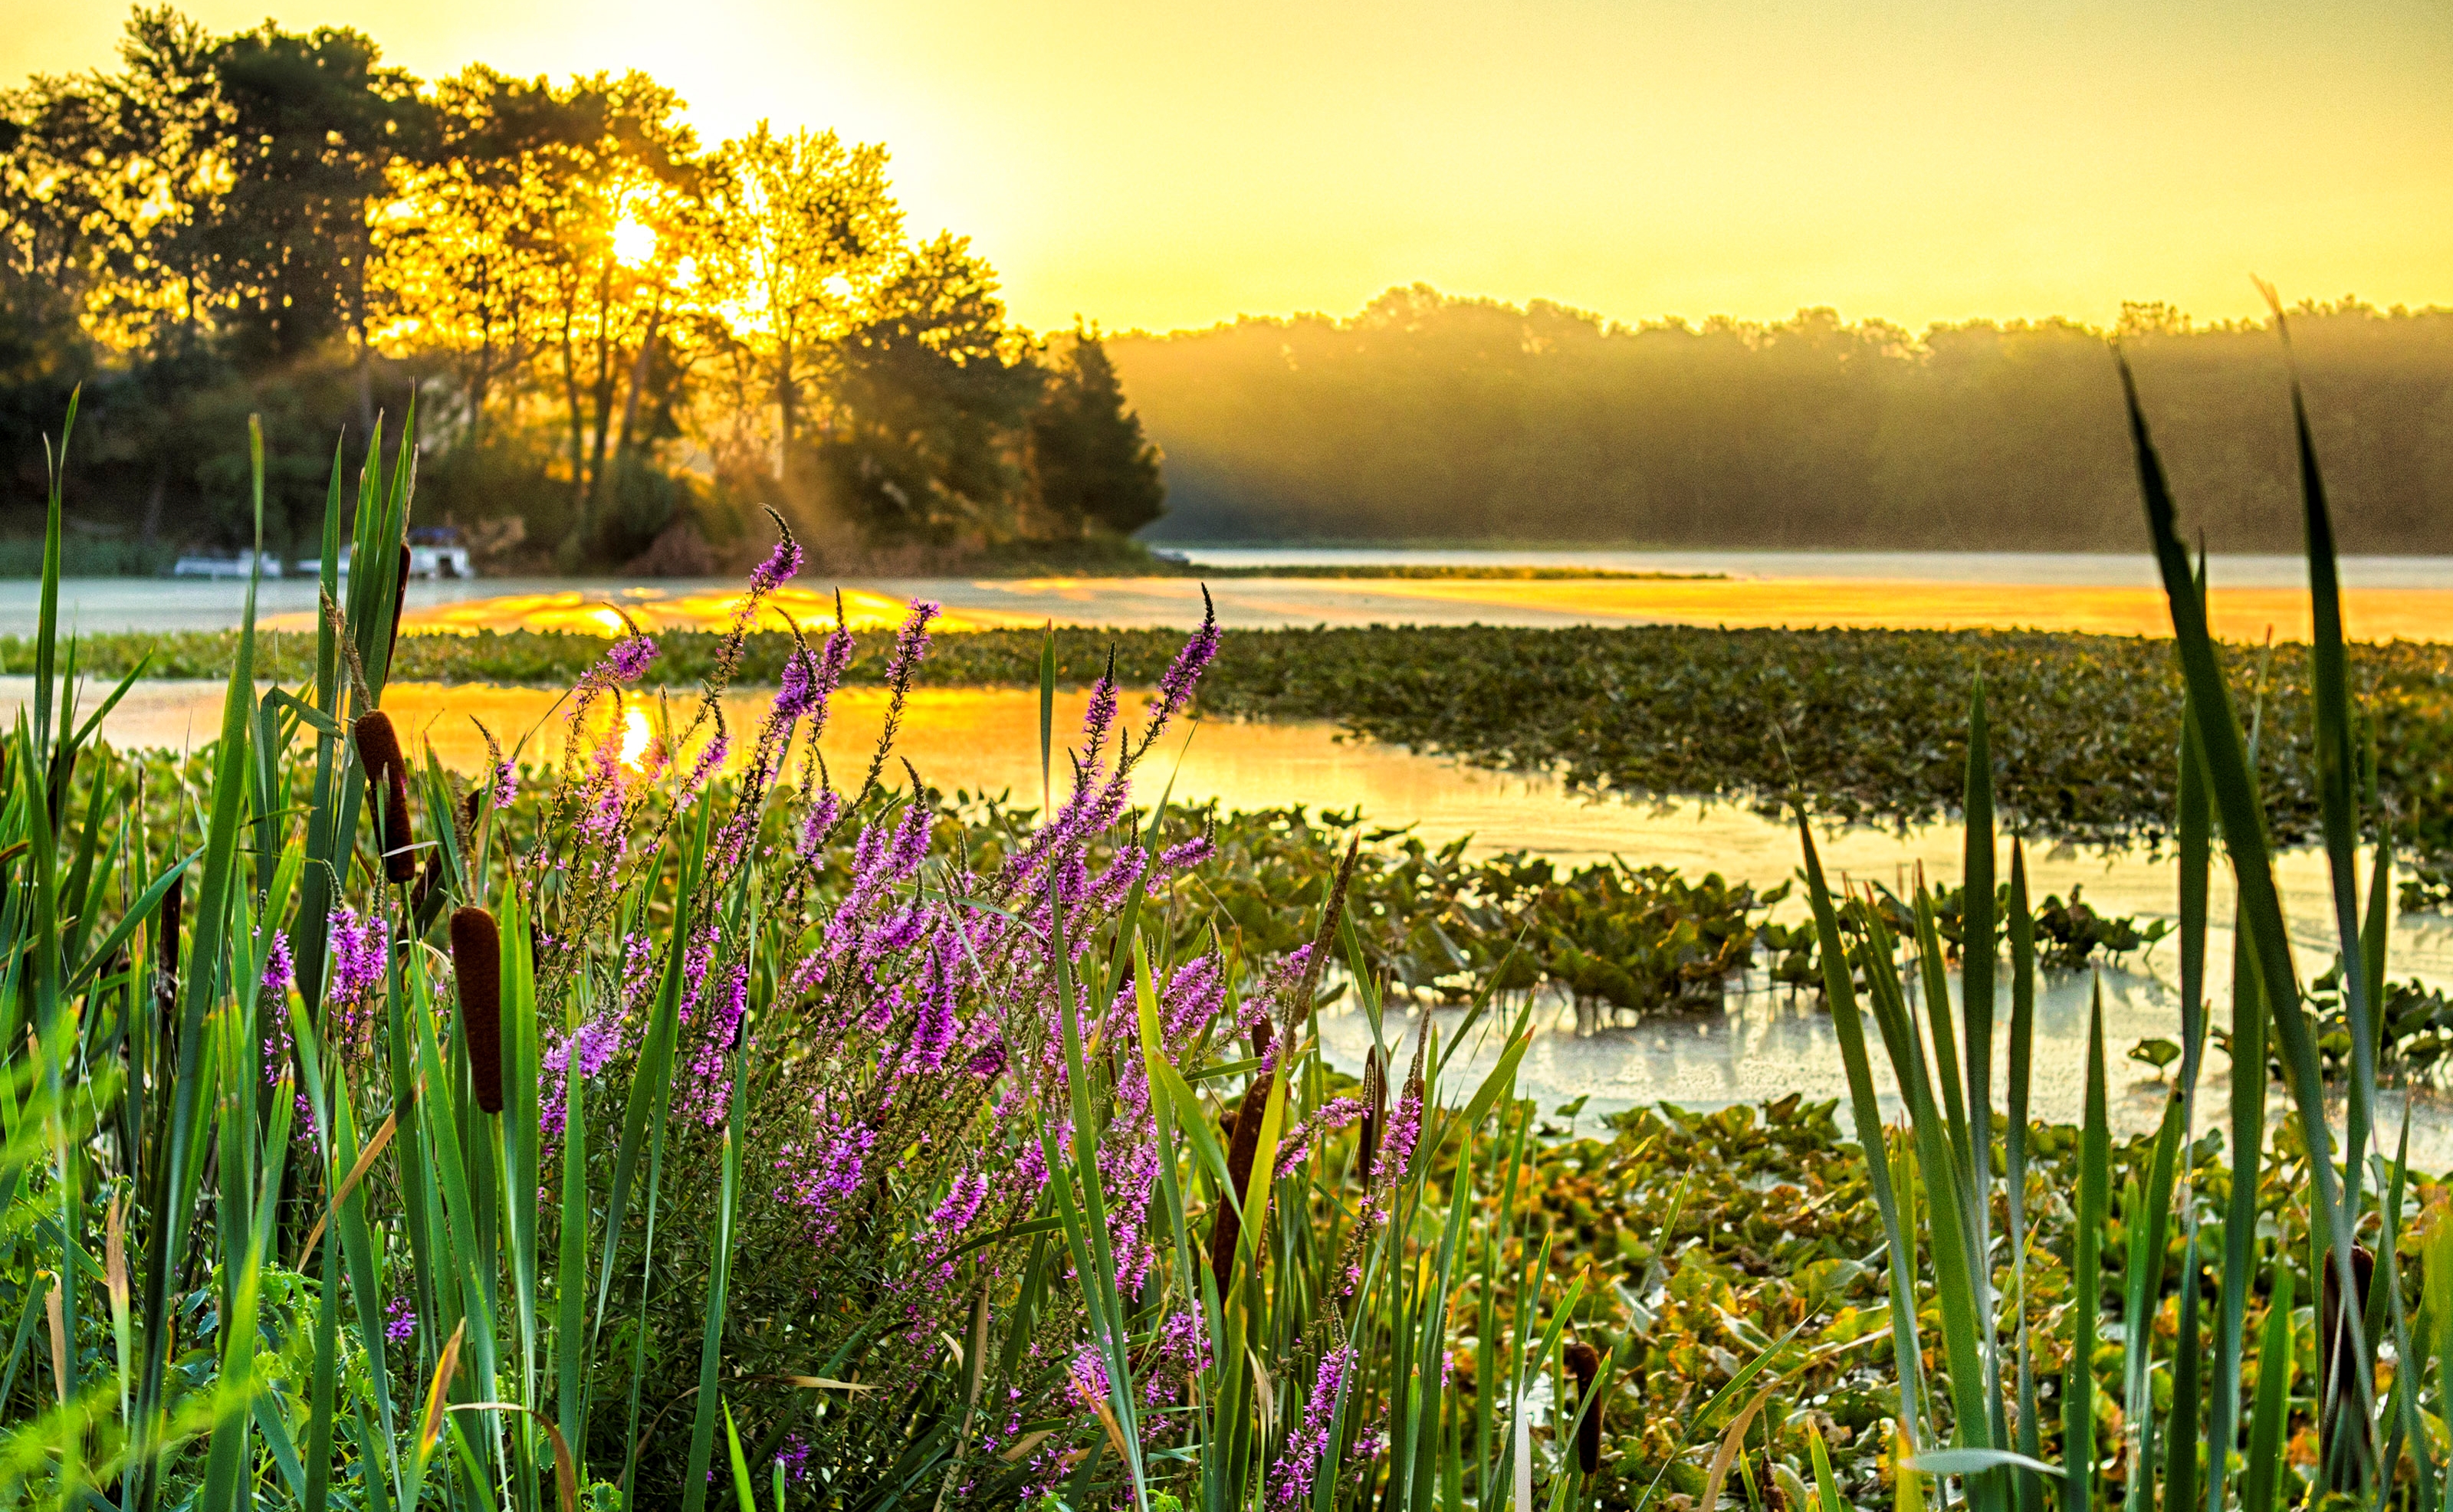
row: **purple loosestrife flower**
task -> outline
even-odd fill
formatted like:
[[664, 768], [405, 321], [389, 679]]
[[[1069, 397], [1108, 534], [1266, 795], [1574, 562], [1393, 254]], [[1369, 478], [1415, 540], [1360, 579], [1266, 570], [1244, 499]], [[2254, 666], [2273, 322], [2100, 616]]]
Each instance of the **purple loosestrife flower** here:
[[1357, 1098], [1340, 1097], [1323, 1104], [1310, 1118], [1301, 1121], [1281, 1136], [1278, 1176], [1285, 1177], [1309, 1154], [1306, 1143], [1314, 1134], [1324, 1134], [1349, 1125], [1366, 1111], [1366, 1104]]
[[510, 759], [506, 758], [499, 763], [494, 775], [492, 797], [493, 806], [498, 809], [508, 807], [516, 798], [518, 787], [517, 776]]
[[909, 605], [908, 616], [899, 630], [887, 671], [887, 681], [890, 686], [906, 686], [932, 642], [927, 627], [942, 612], [942, 606], [934, 600], [913, 599]]
[[658, 656], [658, 647], [653, 639], [645, 635], [631, 635], [617, 641], [587, 675], [587, 679], [601, 686], [629, 684], [637, 681]]
[[1220, 634], [1206, 585], [1203, 589], [1206, 615], [1202, 626], [1181, 650], [1160, 681], [1156, 709], [1152, 716], [1152, 730], [1183, 708], [1200, 676], [1216, 654], [1220, 642]]
[[683, 1111], [694, 1114], [708, 1128], [722, 1124], [728, 1110], [732, 1085], [728, 1056], [748, 1005], [748, 967], [746, 960], [733, 965], [724, 997], [705, 1020], [692, 1051], [680, 1102]]
[[278, 995], [286, 992], [295, 973], [289, 944], [285, 936], [276, 930], [272, 936], [261, 983], [266, 991]]
[[1314, 1478], [1330, 1447], [1329, 1440], [1338, 1403], [1356, 1358], [1350, 1346], [1341, 1344], [1324, 1355], [1306, 1403], [1303, 1427], [1290, 1442], [1286, 1458], [1281, 1461], [1283, 1475], [1274, 1488], [1272, 1500], [1283, 1505], [1298, 1505], [1309, 1497]]
[[712, 773], [721, 767], [728, 752], [728, 735], [720, 728], [702, 749], [685, 784], [684, 794], [696, 792]]
[[413, 1335], [417, 1325], [417, 1316], [409, 1299], [395, 1297], [388, 1303], [385, 1311], [384, 1334], [387, 1341], [395, 1343], [406, 1342]]
[[1204, 863], [1215, 853], [1215, 844], [1211, 837], [1205, 834], [1179, 843], [1161, 851], [1156, 862], [1161, 874], [1188, 869]]
[[810, 656], [797, 647], [788, 659], [779, 681], [778, 691], [771, 708], [771, 717], [780, 721], [796, 720], [808, 711], [815, 699], [815, 681]]
[[812, 1243], [822, 1243], [836, 1232], [850, 1200], [858, 1193], [867, 1157], [876, 1139], [875, 1130], [857, 1124], [849, 1127], [830, 1126], [808, 1147], [788, 1144], [780, 1153], [777, 1168], [787, 1179], [775, 1194], [777, 1201], [805, 1208], [808, 1236]]
[[841, 796], [829, 789], [822, 794], [811, 806], [802, 826], [797, 846], [798, 854], [806, 861], [815, 862], [840, 813]]
[[[548, 1145], [558, 1140], [568, 1118], [568, 1081], [572, 1037], [557, 1037], [546, 1049], [541, 1064], [540, 1127]], [[608, 1010], [583, 1024], [575, 1033], [581, 1080], [593, 1080], [608, 1065], [623, 1045], [623, 1025], [618, 1012]]]
[[754, 597], [763, 597], [796, 575], [804, 562], [803, 548], [788, 534], [779, 540], [767, 558], [752, 571], [749, 593]]
[[941, 1070], [958, 1031], [957, 1003], [960, 986], [950, 960], [950, 940], [931, 947], [924, 974], [921, 1001], [911, 1039], [904, 1049], [901, 1064], [904, 1073], [933, 1074]]
[[353, 910], [343, 905], [332, 909], [330, 917], [331, 997], [354, 1000], [382, 981], [384, 961], [384, 944], [374, 919], [362, 923]]

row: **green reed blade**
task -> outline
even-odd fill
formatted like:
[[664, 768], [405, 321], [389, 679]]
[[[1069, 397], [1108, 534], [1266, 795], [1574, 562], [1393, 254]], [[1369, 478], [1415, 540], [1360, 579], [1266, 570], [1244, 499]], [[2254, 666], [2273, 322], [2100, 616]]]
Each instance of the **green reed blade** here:
[[2224, 1255], [2216, 1322], [2208, 1439], [2207, 1512], [2221, 1512], [2230, 1455], [2237, 1442], [2246, 1309], [2253, 1287], [2253, 1258], [2263, 1159], [2267, 1034], [2264, 999], [2258, 988], [2245, 928], [2236, 916], [2234, 933], [2230, 1159], [2231, 1194], [2225, 1217]]
[[2345, 1176], [2347, 1211], [2357, 1214], [2372, 1112], [2371, 1100], [2376, 1078], [2373, 1003], [2363, 964], [2355, 857], [2358, 824], [2352, 711], [2334, 533], [2288, 329], [2278, 304], [2275, 318], [2285, 348], [2302, 496], [2312, 617], [2309, 668], [2320, 806], [2343, 964], [2342, 989], [2353, 1040], [2353, 1079], [2346, 1091]]
[[1052, 762], [1052, 729], [1055, 693], [1056, 663], [1051, 619], [1044, 628], [1038, 666], [1039, 729], [1043, 782], [1042, 820], [1052, 813], [1051, 766]]
[[59, 587], [62, 574], [63, 506], [68, 445], [73, 430], [82, 390], [81, 383], [72, 389], [56, 451], [49, 453], [46, 520], [34, 663], [32, 737], [34, 749], [45, 750], [50, 746], [53, 719]]
[[[1973, 1143], [1967, 1180], [1978, 1224], [1979, 1253], [1987, 1251], [1992, 1126], [1991, 1081], [1997, 945], [1994, 798], [1988, 714], [1981, 677], [1972, 690], [1964, 805], [1965, 825], [1963, 881], [1963, 1008], [1966, 1030], [1966, 1093]], [[1997, 1362], [1988, 1368], [1995, 1378], [1990, 1384], [1998, 1438], [2002, 1424]]]
[[[2022, 841], [2012, 839], [2007, 933], [2010, 947], [2012, 1010], [2008, 1046], [2007, 1125], [2005, 1131], [2005, 1198], [2015, 1301], [2012, 1323], [2016, 1355], [2019, 1452], [2034, 1459], [2041, 1454], [2026, 1283], [2026, 1182], [2032, 1067], [2036, 966], [2033, 920]], [[2022, 1512], [2040, 1512], [2043, 1489], [2032, 1474], [2022, 1473], [2017, 1479]]]
[[2276, 1490], [2286, 1471], [2284, 1435], [2287, 1390], [2292, 1356], [2291, 1314], [2293, 1275], [2286, 1258], [2290, 1246], [2285, 1243], [2277, 1245], [2277, 1258], [2271, 1268], [2271, 1294], [2258, 1356], [2258, 1378], [2247, 1455], [2244, 1466], [2240, 1512], [2274, 1512]]
[[511, 1280], [522, 1347], [522, 1403], [532, 1405], [538, 1402], [539, 1356], [537, 1318], [539, 1289], [538, 1210], [542, 1173], [539, 1043], [531, 944], [525, 903], [515, 888], [507, 888], [499, 926], [499, 1003], [504, 1108], [498, 1120], [477, 1112], [475, 1136], [483, 1143], [499, 1142], [503, 1164], [504, 1260]]
[[[694, 1420], [685, 1481], [684, 1512], [701, 1512], [706, 1502], [712, 1451], [715, 1408], [722, 1399], [718, 1387], [740, 1178], [743, 1094], [728, 1098], [728, 1117], [722, 1149], [719, 1201], [700, 1353]], [[744, 1032], [733, 1052], [732, 1084], [737, 1090], [748, 1085], [745, 1074], [748, 1035]]]
[[2200, 1432], [2203, 1353], [2200, 1318], [2202, 1279], [2196, 1224], [2189, 1224], [2180, 1279], [2177, 1323], [2178, 1332], [2173, 1365], [2173, 1404], [2165, 1436], [2169, 1444], [2164, 1460], [2163, 1505], [2178, 1512], [2197, 1507], [2199, 1458], [2203, 1442]]
[[2108, 1205], [2109, 1150], [2101, 986], [2098, 983], [2090, 1009], [2074, 1259], [2071, 1273], [2073, 1342], [2063, 1391], [2064, 1506], [2068, 1512], [2092, 1512], [2095, 1477], [2094, 1383], [2091, 1361], [2097, 1337], [2101, 1291], [2100, 1239]]
[[[1976, 1157], [1964, 1087], [1964, 1075], [1948, 989], [1945, 948], [1940, 937], [1931, 891], [1920, 883], [1916, 890], [1913, 914], [1924, 1020], [1931, 1025], [1934, 1053], [1931, 1076], [1940, 1084], [1949, 1146], [1961, 1177], [1956, 1184], [1964, 1193], [1969, 1184], [1966, 1175]], [[1904, 1018], [1912, 1025], [1917, 1020], [1917, 1011], [1903, 1001]]]
[[[2274, 882], [2259, 791], [2184, 549], [2175, 529], [2173, 501], [2139, 403], [2133, 376], [2124, 362], [2119, 364], [2150, 531], [2174, 623], [2175, 638], [2225, 846], [2232, 859], [2241, 915], [2251, 945], [2249, 955], [2271, 1025], [2284, 1051], [2292, 1095], [2313, 1144], [2327, 1127], [2322, 1074], [2313, 1033], [2302, 1005], [2290, 942]], [[2353, 1215], [2333, 1163], [2321, 1159], [2310, 1161], [2317, 1231], [2330, 1250], [2344, 1295], [2356, 1294], [2351, 1260]], [[2375, 1388], [2366, 1347], [2354, 1332], [2352, 1348], [2359, 1409], [2372, 1423]], [[2355, 1077], [2348, 1091], [2355, 1110], [2364, 1109], [2372, 1080]], [[2373, 1464], [2374, 1445], [2363, 1432], [2360, 1441], [2363, 1464]]]
[[2376, 1041], [2378, 1055], [2382, 1056], [2385, 1027], [2383, 1010], [2386, 976], [2392, 903], [2393, 841], [2390, 821], [2381, 816], [2373, 854], [2365, 921], [2362, 935], [2362, 961], [2365, 969], [2370, 1003], [2376, 1005]]
[[[683, 930], [677, 925], [666, 946], [663, 967], [625, 1113], [624, 1126], [606, 1200], [605, 1237], [589, 1345], [591, 1355], [605, 1321], [616, 1261], [639, 1160], [651, 1132], [661, 1144], [661, 1109], [669, 1093], [670, 1066], [676, 1042], [684, 980]], [[683, 851], [671, 916], [677, 921], [692, 918], [712, 817], [713, 802], [702, 800]]]
[[1797, 812], [1809, 903], [1815, 919], [1825, 987], [1849, 1090], [1853, 1124], [1884, 1225], [1891, 1285], [1890, 1317], [1903, 1422], [1922, 1423], [1922, 1353], [1914, 1309], [1914, 1252], [1904, 1225], [1885, 1154], [1887, 1147], [1852, 982], [1852, 970], [1805, 814], [1802, 806]]
[[[584, 1428], [588, 1414], [589, 1349], [586, 1317], [588, 1286], [587, 1248], [590, 1214], [588, 1184], [588, 1159], [584, 1079], [581, 1074], [579, 1035], [572, 1032], [566, 1046], [563, 1126], [563, 1176], [559, 1223], [559, 1256], [554, 1279], [558, 1304], [552, 1349], [557, 1366], [558, 1424], [578, 1463], [575, 1467], [585, 1484], [587, 1442]], [[524, 928], [511, 938], [525, 940]]]
[[2434, 1467], [2427, 1452], [2429, 1444], [2418, 1404], [2418, 1392], [2423, 1379], [2423, 1355], [2418, 1351], [2403, 1291], [2400, 1245], [2403, 1230], [2402, 1213], [2408, 1175], [2410, 1107], [2405, 1098], [2396, 1156], [2386, 1175], [2377, 1255], [2381, 1284], [2372, 1289], [2365, 1323], [2370, 1337], [2377, 1337], [2389, 1323], [2398, 1360], [2422, 1362], [2421, 1368], [2398, 1370], [2389, 1403], [2390, 1437], [2379, 1462], [2385, 1466], [2399, 1465], [2404, 1441], [2411, 1446], [2416, 1504], [2433, 1503], [2437, 1499]]
[[207, 1015], [224, 986], [222, 976], [238, 860], [238, 833], [245, 798], [253, 692], [256, 580], [250, 576], [225, 702], [209, 803], [201, 886], [196, 891], [179, 1005], [178, 1053], [151, 1209], [155, 1216], [148, 1244], [143, 1318], [144, 1353], [130, 1452], [140, 1493], [150, 1495], [156, 1486], [151, 1460], [163, 1407], [173, 1278], [186, 1264], [195, 1193], [202, 1172], [196, 1146], [212, 1074], [203, 1057]]
[[2153, 1399], [2150, 1384], [2155, 1311], [2161, 1299], [2177, 1157], [2184, 1130], [2184, 1092], [2177, 1082], [2167, 1098], [2152, 1151], [2148, 1181], [2143, 1191], [2132, 1184], [2129, 1194], [2140, 1200], [2125, 1215], [2131, 1242], [2124, 1271], [2124, 1409], [2131, 1439], [2129, 1462], [2145, 1468], [2128, 1476], [2124, 1503], [2136, 1512], [2147, 1507], [2155, 1460], [2151, 1438]]
[[[308, 1512], [327, 1512], [334, 1457], [334, 1431], [337, 1376], [339, 1365], [338, 1305], [342, 1281], [340, 1244], [328, 1239], [321, 1250], [322, 1270], [316, 1302], [311, 1375], [309, 1393], [309, 1422], [306, 1459], [307, 1480], [302, 1501]], [[365, 1472], [369, 1482], [377, 1479], [370, 1464]]]
[[[1129, 1353], [1124, 1312], [1117, 1289], [1102, 1179], [1096, 1160], [1100, 1127], [1093, 1118], [1088, 1070], [1083, 1052], [1078, 995], [1064, 926], [1066, 907], [1050, 878], [1049, 965], [1060, 1006], [1061, 1041], [1069, 1104], [1071, 1155], [1081, 1207], [1079, 1228], [1068, 1223], [1067, 1238], [1075, 1241], [1077, 1269], [1092, 1322], [1093, 1342], [1101, 1351], [1108, 1375], [1108, 1402], [1121, 1434], [1137, 1505], [1147, 1507], [1147, 1489], [1136, 1425]], [[1254, 1183], [1266, 1182], [1275, 1159], [1273, 1141], [1252, 1168]], [[1052, 1129], [1043, 1122], [1042, 1136], [1052, 1169], [1057, 1155]], [[1283, 1068], [1273, 1087], [1272, 1104], [1282, 1104], [1286, 1079]]]

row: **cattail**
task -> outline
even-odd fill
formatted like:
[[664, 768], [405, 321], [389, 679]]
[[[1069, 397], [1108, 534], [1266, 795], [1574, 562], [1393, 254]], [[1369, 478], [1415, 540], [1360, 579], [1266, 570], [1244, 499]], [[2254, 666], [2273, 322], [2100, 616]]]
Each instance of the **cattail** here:
[[1375, 1045], [1367, 1051], [1363, 1082], [1363, 1111], [1359, 1136], [1359, 1167], [1363, 1182], [1367, 1186], [1371, 1179], [1386, 1115], [1386, 1089], [1385, 1074]]
[[1274, 1035], [1268, 1018], [1263, 1017], [1256, 1022], [1251, 1029], [1249, 1038], [1253, 1058], [1266, 1058]]
[[1577, 1451], [1580, 1471], [1587, 1478], [1598, 1470], [1602, 1439], [1602, 1403], [1594, 1398], [1593, 1390], [1600, 1364], [1600, 1354], [1593, 1345], [1582, 1341], [1568, 1343], [1565, 1350], [1565, 1363], [1577, 1383], [1580, 1417], [1577, 1429]]
[[[2357, 1491], [2362, 1471], [2356, 1454], [2346, 1448], [2338, 1454], [2334, 1439], [2348, 1408], [2348, 1421], [2356, 1426], [2361, 1409], [2351, 1401], [2359, 1392], [2353, 1335], [2340, 1297], [2339, 1272], [2329, 1248], [2322, 1255], [2321, 1326], [2324, 1340], [2318, 1356], [2318, 1393], [2321, 1405], [2319, 1454], [2331, 1488], [2341, 1491]], [[2355, 1244], [2350, 1254], [2360, 1319], [2363, 1327], [2376, 1262], [2366, 1247]], [[2372, 1357], [2370, 1381], [2376, 1367]]]
[[378, 832], [386, 876], [392, 884], [409, 883], [416, 874], [417, 859], [410, 846], [412, 837], [405, 764], [399, 743], [389, 715], [378, 709], [360, 716], [353, 727], [359, 758], [368, 774], [370, 799], [378, 805], [382, 821]]
[[184, 872], [174, 874], [159, 906], [159, 931], [157, 941], [157, 997], [166, 1007], [175, 1000], [178, 967], [179, 934], [183, 912]]
[[[1265, 1069], [1251, 1081], [1233, 1121], [1227, 1158], [1228, 1175], [1235, 1201], [1243, 1201], [1256, 1158], [1264, 1112], [1274, 1084], [1274, 1071]], [[1235, 1206], [1222, 1200], [1211, 1235], [1212, 1270], [1221, 1295], [1225, 1295], [1232, 1277], [1235, 1253], [1240, 1240], [1240, 1220]]]
[[499, 1114], [504, 1106], [500, 1033], [500, 937], [497, 924], [490, 912], [472, 905], [454, 910], [449, 925], [464, 1040], [471, 1064], [476, 1101], [485, 1113]]

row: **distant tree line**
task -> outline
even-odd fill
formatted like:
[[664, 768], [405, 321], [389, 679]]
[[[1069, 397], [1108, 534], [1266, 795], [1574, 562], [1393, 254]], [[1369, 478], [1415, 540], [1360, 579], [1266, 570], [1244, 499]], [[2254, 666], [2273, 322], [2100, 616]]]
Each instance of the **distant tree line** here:
[[[1202, 331], [1110, 338], [1107, 348], [1167, 452], [1172, 510], [1151, 535], [1192, 540], [1503, 540], [1686, 546], [2136, 549], [2142, 541], [2133, 465], [2106, 336], [2129, 352], [2183, 507], [2217, 550], [2295, 550], [2300, 543], [2284, 351], [2269, 324], [2197, 326], [2166, 305], [2130, 305], [2113, 333], [2061, 321], [1934, 327], [1922, 335], [1814, 308], [1775, 326], [1725, 320], [1626, 327], [1545, 302], [1518, 308], [1415, 288], [1390, 290], [1353, 318], [1249, 319]], [[2288, 318], [2344, 549], [2355, 552], [2453, 552], [2453, 309], [2381, 310], [2348, 300], [2300, 308]]]
[[993, 269], [958, 235], [912, 236], [891, 193], [884, 148], [766, 127], [708, 149], [687, 125], [682, 100], [643, 73], [524, 81], [479, 65], [429, 84], [383, 64], [374, 41], [349, 29], [214, 34], [166, 7], [133, 11], [115, 70], [30, 81], [0, 97], [0, 534], [24, 532], [70, 388], [86, 388], [75, 459], [81, 553], [103, 564], [190, 543], [237, 544], [247, 532], [245, 414], [262, 412], [273, 468], [268, 527], [275, 543], [298, 549], [320, 516], [329, 457], [345, 429], [354, 450], [383, 410], [396, 432], [413, 394], [422, 447], [418, 521], [457, 524], [527, 565], [707, 567], [746, 547], [758, 505], [779, 507], [820, 549], [922, 563], [1023, 544], [1101, 551], [1158, 516], [1165, 497], [1157, 461], [1091, 328], [1040, 338], [1007, 320]]

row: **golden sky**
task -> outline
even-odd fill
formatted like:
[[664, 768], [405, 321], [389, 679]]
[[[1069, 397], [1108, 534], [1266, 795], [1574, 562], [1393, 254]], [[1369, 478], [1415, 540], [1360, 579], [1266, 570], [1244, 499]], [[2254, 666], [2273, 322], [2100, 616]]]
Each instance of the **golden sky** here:
[[[642, 67], [679, 90], [710, 141], [765, 116], [887, 143], [914, 229], [966, 231], [1003, 272], [1015, 314], [1036, 328], [1086, 314], [1111, 329], [1199, 327], [1238, 314], [1354, 309], [1388, 285], [1425, 281], [1454, 293], [1557, 300], [1628, 321], [1668, 314], [1780, 318], [1809, 303], [1907, 324], [2064, 313], [2108, 325], [2123, 299], [2167, 299], [2204, 318], [2257, 313], [2252, 270], [2297, 297], [2355, 293], [2380, 304], [2453, 304], [2453, 8], [2438, 0], [2360, 3], [1757, 3], [1753, 0], [1413, 0], [1410, 4], [948, 0], [187, 0], [187, 11], [221, 30], [274, 14], [287, 27], [352, 23], [421, 76], [480, 59], [525, 75]], [[26, 9], [0, 35], [0, 80], [107, 64], [124, 11], [90, 1]]]

